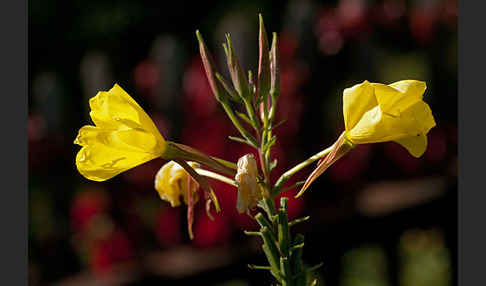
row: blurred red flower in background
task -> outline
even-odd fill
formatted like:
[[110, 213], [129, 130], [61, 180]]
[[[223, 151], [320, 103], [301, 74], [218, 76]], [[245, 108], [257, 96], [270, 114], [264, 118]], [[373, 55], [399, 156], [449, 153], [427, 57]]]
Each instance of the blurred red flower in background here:
[[110, 198], [101, 185], [88, 185], [80, 192], [76, 193], [71, 204], [70, 213], [71, 225], [74, 232], [79, 233], [85, 233], [93, 219], [97, 216], [109, 210], [111, 203]]
[[219, 214], [213, 214], [214, 220], [212, 220], [207, 216], [204, 204], [199, 203], [195, 209], [194, 237], [192, 243], [194, 246], [204, 248], [209, 247], [213, 247], [217, 245], [220, 245], [228, 241], [233, 230], [229, 218], [223, 215]]
[[183, 85], [184, 97], [182, 106], [185, 115], [190, 115], [191, 119], [200, 118], [205, 118], [213, 114], [218, 109], [218, 103], [211, 91], [203, 66], [202, 61], [198, 54], [191, 59], [185, 73], [184, 72]]
[[160, 209], [156, 216], [155, 229], [156, 236], [158, 240], [162, 245], [166, 247], [170, 247], [178, 244], [182, 242], [181, 223], [182, 223], [181, 214], [181, 208], [173, 208], [167, 206]]
[[336, 8], [336, 13], [339, 20], [339, 24], [341, 32], [345, 38], [351, 38], [360, 37], [366, 34], [369, 29], [368, 21], [367, 5], [365, 1], [361, 0], [341, 0]]
[[133, 258], [133, 249], [130, 241], [121, 230], [115, 230], [106, 237], [95, 242], [90, 254], [90, 264], [94, 274], [102, 276], [108, 274], [116, 263], [125, 262]]
[[155, 88], [159, 80], [161, 71], [156, 63], [149, 59], [145, 59], [140, 62], [135, 68], [133, 74], [135, 84], [138, 94], [143, 94], [147, 95], [149, 100], [153, 103], [155, 94]]
[[412, 36], [418, 43], [423, 44], [427, 44], [433, 41], [436, 28], [437, 21], [439, 17], [439, 9], [437, 4], [430, 2], [415, 2], [415, 4], [410, 12], [409, 17], [409, 24]]

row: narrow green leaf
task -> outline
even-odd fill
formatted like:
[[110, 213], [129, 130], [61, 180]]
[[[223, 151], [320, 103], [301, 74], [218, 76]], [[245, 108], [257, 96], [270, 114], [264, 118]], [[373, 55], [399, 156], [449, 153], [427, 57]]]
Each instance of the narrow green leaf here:
[[272, 130], [278, 127], [287, 121], [287, 119], [284, 119], [280, 121], [276, 124], [272, 126], [271, 127]]
[[277, 139], [275, 135], [270, 139], [270, 140], [265, 143], [262, 149], [262, 152], [265, 152], [270, 148], [276, 143], [276, 139]]
[[244, 230], [244, 234], [248, 235], [249, 236], [260, 236], [262, 235], [261, 232], [245, 231]]
[[246, 144], [252, 147], [254, 147], [254, 145], [246, 140], [247, 139], [240, 138], [238, 137], [228, 136], [229, 139], [234, 141]]
[[323, 263], [322, 262], [314, 266], [310, 267], [306, 269], [306, 272], [312, 272], [323, 266]]
[[279, 160], [275, 159], [270, 163], [269, 168], [270, 172], [271, 171], [277, 166], [278, 161]]
[[291, 227], [299, 223], [304, 222], [310, 219], [310, 216], [306, 216], [306, 217], [296, 219], [290, 222], [289, 221], [289, 226]]
[[305, 244], [303, 243], [295, 245], [294, 245], [290, 247], [289, 252], [292, 253], [297, 250], [304, 247]]
[[246, 116], [246, 114], [239, 112], [236, 111], [236, 114], [247, 123], [253, 126], [253, 122]]
[[271, 266], [261, 266], [249, 264], [248, 265], [247, 264], [248, 268], [256, 270], [271, 270]]
[[300, 181], [288, 187], [284, 188], [280, 191], [278, 192], [283, 192], [289, 190], [300, 186], [304, 184], [305, 181]]
[[273, 228], [270, 222], [260, 213], [258, 213], [255, 217], [255, 218], [261, 227], [262, 229], [266, 227], [269, 231], [269, 235], [273, 236], [272, 237], [271, 239], [274, 241], [277, 241], [277, 237], [276, 239], [274, 232], [273, 234]]

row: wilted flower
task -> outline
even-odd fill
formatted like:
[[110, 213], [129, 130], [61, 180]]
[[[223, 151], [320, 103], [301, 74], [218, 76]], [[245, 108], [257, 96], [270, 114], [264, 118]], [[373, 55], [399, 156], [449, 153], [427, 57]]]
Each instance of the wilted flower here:
[[237, 208], [238, 212], [241, 213], [253, 208], [257, 205], [258, 201], [263, 198], [262, 193], [259, 186], [257, 182], [258, 172], [256, 161], [253, 155], [247, 154], [239, 159], [237, 163], [237, 173], [235, 179], [238, 185]]
[[[187, 206], [190, 195], [194, 203], [198, 201], [197, 189], [199, 188], [199, 184], [187, 173], [187, 171], [174, 161], [170, 161], [161, 168], [156, 175], [155, 180], [155, 187], [161, 199], [170, 203], [172, 207], [180, 206], [180, 197], [182, 197]], [[191, 167], [195, 168], [199, 167], [199, 164], [194, 162], [187, 162]]]
[[153, 159], [162, 155], [166, 149], [166, 142], [151, 119], [139, 105], [116, 83], [109, 91], [101, 91], [94, 97], [90, 99], [89, 104], [91, 109], [90, 116], [95, 125], [86, 125], [81, 128], [74, 143], [82, 146], [76, 157], [76, 165], [80, 173], [88, 179], [96, 181], [103, 181], [111, 178], [122, 172]]
[[[188, 230], [190, 238], [193, 239], [193, 234], [192, 227], [194, 220], [194, 206], [198, 200], [199, 197], [197, 192], [199, 188], [199, 183], [181, 166], [174, 161], [170, 161], [161, 168], [156, 175], [155, 182], [155, 187], [161, 199], [169, 202], [173, 208], [180, 205], [180, 198], [182, 195], [184, 203], [188, 206], [187, 213]], [[188, 162], [187, 164], [192, 168], [197, 168], [201, 165], [195, 162]], [[208, 208], [206, 210], [209, 216]]]

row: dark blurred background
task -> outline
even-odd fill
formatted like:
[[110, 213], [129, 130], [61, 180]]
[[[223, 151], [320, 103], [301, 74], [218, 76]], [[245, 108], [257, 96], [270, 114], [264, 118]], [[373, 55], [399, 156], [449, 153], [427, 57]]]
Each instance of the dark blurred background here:
[[[199, 28], [219, 63], [220, 70], [227, 76], [222, 47], [225, 32], [231, 33], [236, 51], [244, 68], [256, 72], [258, 49], [258, 14], [262, 12], [268, 33], [278, 32], [281, 58], [281, 94], [277, 119], [289, 119], [276, 130], [278, 141], [273, 154], [279, 161], [274, 176], [333, 143], [344, 127], [342, 115], [342, 90], [364, 80], [387, 83], [405, 79], [425, 80], [428, 86], [424, 99], [432, 108], [437, 124], [429, 133], [429, 146], [423, 157], [415, 159], [395, 142], [359, 146], [332, 166], [300, 199], [293, 199], [290, 191], [290, 217], [310, 215], [311, 220], [293, 229], [306, 235], [305, 263], [325, 263], [318, 273], [321, 285], [361, 286], [382, 285], [418, 286], [445, 286], [457, 283], [457, 0], [451, 0], [221, 1], [77, 1], [29, 0], [29, 108], [28, 129], [29, 163], [29, 285], [180, 285], [189, 284], [229, 286], [270, 285], [269, 273], [246, 268], [247, 263], [265, 264], [258, 238], [244, 236], [241, 231], [255, 229], [255, 225], [247, 216], [236, 213], [234, 189], [213, 181], [224, 211], [210, 222], [201, 203], [197, 205], [193, 242], [187, 238], [185, 207], [171, 208], [159, 198], [153, 187], [154, 175], [165, 161], [154, 160], [102, 183], [88, 181], [76, 171], [74, 159], [79, 147], [72, 143], [80, 127], [90, 123], [88, 101], [100, 90], [107, 90], [117, 82], [150, 114], [165, 138], [192, 146], [212, 155], [234, 161], [252, 150], [226, 138], [237, 133], [211, 94], [198, 52], [195, 30]], [[292, 182], [305, 178], [313, 167], [307, 167]]]

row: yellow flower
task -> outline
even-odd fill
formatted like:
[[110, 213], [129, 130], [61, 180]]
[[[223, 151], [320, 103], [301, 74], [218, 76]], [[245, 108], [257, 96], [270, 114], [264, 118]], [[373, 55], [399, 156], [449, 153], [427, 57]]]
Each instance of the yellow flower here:
[[345, 130], [336, 142], [325, 153], [325, 157], [321, 158], [316, 167], [306, 180], [296, 197], [301, 196], [308, 187], [326, 170], [336, 161], [352, 149], [357, 144], [373, 143], [393, 141], [398, 143], [407, 149], [409, 153], [415, 157], [419, 157], [425, 152], [427, 145], [427, 139], [426, 135], [432, 127], [436, 125], [430, 108], [422, 99], [426, 86], [425, 82], [413, 80], [404, 80], [387, 85], [365, 81], [350, 88], [345, 89], [343, 93], [343, 111], [345, 126]]
[[94, 97], [90, 99], [89, 104], [91, 109], [90, 116], [96, 126], [88, 125], [81, 128], [74, 143], [82, 146], [76, 157], [76, 165], [80, 173], [88, 179], [96, 181], [103, 181], [113, 177], [118, 174], [162, 155], [166, 149], [166, 142], [151, 119], [137, 103], [116, 83], [110, 91], [101, 91]]
[[343, 93], [343, 110], [345, 126], [345, 138], [354, 144], [375, 143], [379, 142], [394, 141], [402, 145], [415, 157], [419, 157], [425, 152], [427, 145], [427, 139], [426, 135], [430, 129], [436, 125], [430, 107], [422, 99], [426, 86], [425, 82], [413, 80], [404, 80], [387, 85], [365, 81], [350, 88], [345, 89]]
[[[187, 171], [174, 161], [170, 161], [161, 168], [156, 175], [155, 182], [155, 187], [161, 199], [170, 203], [172, 207], [180, 206], [180, 197], [182, 196], [186, 206], [188, 203], [188, 196], [191, 195], [194, 204], [198, 199], [197, 192], [196, 192], [200, 185], [187, 173]], [[194, 168], [198, 168], [200, 165], [194, 162], [188, 162], [188, 165]], [[191, 188], [191, 192], [189, 195], [189, 186]]]
[[235, 177], [238, 186], [237, 205], [237, 209], [240, 214], [248, 210], [253, 208], [257, 205], [258, 201], [263, 198], [260, 188], [257, 182], [258, 171], [256, 161], [253, 155], [247, 154], [239, 159], [237, 163], [237, 173]]

